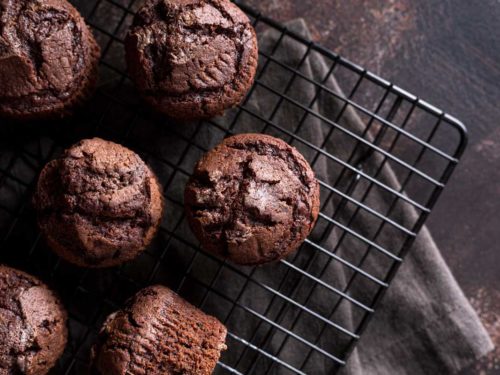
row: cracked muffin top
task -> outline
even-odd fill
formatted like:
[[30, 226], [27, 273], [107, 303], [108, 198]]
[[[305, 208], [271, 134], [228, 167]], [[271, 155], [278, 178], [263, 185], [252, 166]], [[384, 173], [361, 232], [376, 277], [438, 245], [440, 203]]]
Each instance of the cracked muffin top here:
[[60, 158], [48, 163], [41, 173], [34, 198], [34, 205], [38, 212], [38, 220], [40, 228], [49, 244], [60, 256], [77, 265], [89, 267], [106, 267], [118, 265], [135, 257], [150, 243], [159, 226], [163, 210], [163, 200], [160, 185], [152, 172], [137, 154], [123, 146], [97, 138], [81, 141], [67, 150]]
[[216, 318], [210, 316], [193, 306], [165, 286], [151, 286], [140, 291], [128, 301], [123, 309], [109, 316], [100, 331], [97, 342], [92, 349], [92, 374], [107, 375], [132, 374], [167, 375], [181, 374], [188, 375], [211, 375], [220, 356], [221, 351], [226, 349], [225, 341], [227, 330]]
[[239, 264], [248, 265], [256, 265], [280, 259], [297, 249], [311, 231], [317, 218], [319, 209], [319, 185], [308, 163], [298, 151], [283, 141], [270, 136], [259, 134], [241, 134], [226, 139], [217, 147], [203, 156], [196, 166], [192, 177], [186, 186], [185, 195], [186, 214], [191, 227], [205, 249]]
[[0, 374], [19, 374], [42, 375], [47, 373], [53, 366], [64, 350], [67, 339], [66, 312], [60, 302], [55, 296], [44, 284], [34, 277], [18, 270], [0, 265]]
[[78, 104], [86, 98], [94, 85], [97, 77], [97, 66], [99, 55], [99, 48], [83, 19], [76, 9], [65, 0], [1, 0], [0, 8], [0, 115], [20, 120], [62, 116], [68, 113], [74, 105]]
[[171, 117], [183, 120], [208, 118], [221, 114], [226, 109], [239, 104], [253, 83], [258, 59], [256, 34], [247, 17], [239, 8], [228, 0], [147, 0], [136, 15], [126, 40], [127, 61], [130, 73], [138, 88], [148, 102], [155, 108]]

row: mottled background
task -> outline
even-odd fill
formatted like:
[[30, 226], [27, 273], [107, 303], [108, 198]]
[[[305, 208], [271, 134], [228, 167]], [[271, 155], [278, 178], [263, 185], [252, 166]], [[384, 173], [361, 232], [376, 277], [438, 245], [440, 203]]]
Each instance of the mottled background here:
[[428, 224], [449, 265], [498, 347], [490, 356], [463, 373], [466, 374], [500, 374], [500, 91], [500, 0], [494, 0], [313, 0], [246, 0], [249, 4], [281, 22], [301, 16], [309, 23], [315, 40], [448, 112], [463, 121], [468, 126], [470, 137], [469, 147], [461, 163], [430, 218]]

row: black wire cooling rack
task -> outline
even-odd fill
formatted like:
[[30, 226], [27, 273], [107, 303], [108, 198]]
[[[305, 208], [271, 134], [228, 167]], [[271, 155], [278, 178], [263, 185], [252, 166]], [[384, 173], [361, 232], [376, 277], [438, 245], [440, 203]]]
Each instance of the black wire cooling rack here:
[[[58, 124], [44, 123], [27, 125], [5, 124], [0, 131], [0, 258], [3, 263], [20, 268], [39, 276], [57, 290], [68, 309], [70, 334], [68, 348], [52, 373], [73, 374], [87, 373], [90, 348], [104, 318], [140, 288], [153, 283], [164, 283], [204, 310], [218, 305], [217, 317], [228, 326], [228, 352], [222, 355], [216, 373], [255, 374], [282, 373], [299, 374], [308, 373], [312, 362], [322, 361], [332, 368], [342, 368], [361, 336], [388, 286], [447, 182], [466, 146], [466, 130], [460, 122], [423, 101], [356, 65], [302, 37], [242, 4], [258, 31], [271, 30], [277, 35], [275, 45], [260, 51], [259, 73], [254, 88], [241, 106], [227, 115], [231, 120], [224, 125], [215, 120], [186, 125], [175, 125], [142, 107], [126, 75], [122, 41], [139, 2], [131, 0], [86, 0], [76, 4], [92, 27], [102, 47], [101, 84], [92, 102], [74, 117]], [[338, 178], [332, 183], [322, 182], [322, 209], [317, 228], [326, 232], [313, 237], [321, 239], [334, 228], [337, 237], [335, 243], [308, 240], [297, 253], [273, 266], [276, 271], [274, 281], [260, 278], [261, 268], [236, 267], [205, 253], [194, 239], [186, 235], [181, 194], [171, 186], [184, 186], [196, 159], [227, 135], [244, 131], [240, 126], [243, 116], [263, 125], [260, 130], [282, 137], [302, 150], [315, 168], [321, 158], [336, 166]], [[154, 245], [132, 263], [111, 270], [85, 270], [70, 265], [57, 258], [40, 239], [30, 201], [34, 185], [42, 166], [76, 140], [96, 135], [122, 143], [139, 152], [158, 174], [165, 188], [167, 215]], [[297, 66], [289, 66], [274, 54], [287, 40], [303, 45], [304, 55]], [[321, 56], [329, 68], [324, 80], [311, 79], [300, 67], [311, 56]], [[324, 125], [326, 135], [319, 144], [303, 138], [300, 131], [311, 117]], [[356, 145], [349, 158], [343, 159], [326, 147], [339, 133]], [[334, 119], [317, 111], [316, 102], [320, 96], [330, 96], [344, 105]], [[256, 90], [265, 90], [275, 98], [271, 110], [264, 113], [249, 104]], [[302, 102], [290, 93], [296, 80], [305, 80], [317, 93], [311, 101]], [[366, 126], [361, 134], [345, 129], [341, 120], [348, 108], [359, 116]], [[265, 78], [272, 66], [287, 73], [290, 81], [279, 90], [269, 86]], [[275, 114], [283, 108], [297, 108], [304, 114], [296, 124], [280, 124]], [[331, 300], [327, 312], [315, 310], [308, 301], [318, 288]], [[392, 213], [401, 202], [412, 208], [415, 217], [411, 222], [399, 223]], [[388, 207], [371, 207], [367, 197], [374, 188], [390, 197]], [[328, 264], [337, 264], [347, 276], [341, 287], [324, 272]], [[368, 214], [379, 224], [373, 234], [362, 233], [356, 223]], [[366, 249], [354, 257], [343, 254], [338, 248], [353, 240]], [[389, 165], [400, 180], [400, 187], [388, 186], [380, 172]], [[376, 253], [386, 258], [383, 269], [373, 273], [367, 265], [369, 257]], [[154, 138], [160, 136], [168, 140], [172, 152], [161, 154], [152, 146]], [[355, 318], [349, 328], [336, 317], [345, 304]], [[334, 74], [346, 95], [331, 89], [325, 82]], [[388, 227], [397, 234], [390, 248], [381, 239]], [[363, 297], [357, 297], [354, 286], [360, 278], [368, 283]], [[325, 348], [322, 337], [335, 330], [336, 343]], [[381, 161], [375, 171], [366, 171], [364, 165], [375, 156]], [[259, 297], [260, 305], [256, 308], [244, 295], [250, 290]], [[200, 135], [208, 130], [220, 136], [211, 143]], [[229, 296], [220, 285], [221, 279], [234, 285]], [[302, 317], [308, 317], [309, 331], [300, 327]], [[136, 129], [149, 133], [149, 137], [141, 137]], [[356, 191], [360, 183], [365, 187], [362, 194]], [[292, 356], [287, 352], [292, 343], [295, 349]], [[351, 215], [344, 217], [348, 207]]]

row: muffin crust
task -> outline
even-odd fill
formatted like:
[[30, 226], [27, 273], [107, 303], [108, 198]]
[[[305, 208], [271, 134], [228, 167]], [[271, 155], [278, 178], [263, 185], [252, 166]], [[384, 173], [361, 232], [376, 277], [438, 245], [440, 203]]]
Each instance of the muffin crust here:
[[260, 134], [241, 134], [226, 139], [218, 146], [203, 157], [198, 163], [185, 191], [185, 201], [187, 217], [193, 231], [205, 249], [239, 264], [248, 265], [256, 265], [280, 259], [297, 249], [311, 231], [317, 218], [319, 209], [319, 185], [308, 163], [297, 150], [277, 138]]
[[136, 256], [151, 242], [159, 226], [163, 211], [163, 199], [160, 186], [155, 176], [138, 155], [123, 146], [97, 138], [81, 141], [67, 150], [62, 157], [48, 163], [41, 173], [34, 199], [34, 206], [38, 211], [38, 220], [40, 228], [52, 249], [68, 261], [84, 267], [108, 267], [117, 265], [132, 259]]
[[257, 65], [257, 41], [255, 32], [246, 15], [235, 5], [227, 0], [148, 0], [136, 15], [126, 40], [126, 53], [129, 70], [139, 90], [150, 105], [171, 117], [182, 120], [208, 118], [222, 114], [224, 110], [239, 104], [252, 85]]
[[84, 101], [90, 94], [97, 80], [97, 67], [100, 51], [95, 39], [77, 10], [65, 0], [18, 0], [16, 1], [3, 1], [0, 6], [0, 88], [0, 116], [20, 120], [61, 117], [70, 113], [73, 107]]
[[93, 374], [107, 375], [130, 374], [169, 375], [211, 375], [222, 350], [226, 350], [225, 339], [227, 330], [218, 320], [205, 314], [190, 304], [166, 287], [160, 286], [153, 286], [140, 291], [129, 301], [123, 309], [109, 316], [100, 332], [97, 343], [93, 348]]
[[40, 281], [34, 277], [25, 273], [0, 264], [0, 374], [19, 374], [42, 375], [47, 373], [54, 365], [64, 350], [67, 340], [66, 311], [53, 293]]

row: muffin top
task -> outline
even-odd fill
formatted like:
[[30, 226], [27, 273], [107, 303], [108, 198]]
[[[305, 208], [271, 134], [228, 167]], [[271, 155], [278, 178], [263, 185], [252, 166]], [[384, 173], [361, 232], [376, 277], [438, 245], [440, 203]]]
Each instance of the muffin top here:
[[317, 218], [319, 207], [319, 185], [308, 163], [298, 151], [283, 141], [270, 136], [258, 134], [242, 134], [228, 138], [199, 161], [185, 190], [185, 201], [188, 219], [194, 232], [206, 249], [240, 264], [259, 264], [279, 259], [296, 249], [310, 232]]
[[81, 141], [67, 150], [62, 157], [49, 163], [41, 173], [34, 199], [34, 203], [39, 215], [39, 224], [52, 247], [68, 260], [79, 265], [101, 267], [115, 265], [131, 259], [147, 245], [159, 224], [163, 207], [163, 202], [158, 182], [148, 167], [136, 153], [120, 145], [97, 138]]
[[55, 112], [63, 110], [65, 106], [74, 101], [89, 79], [94, 79], [95, 72], [91, 73], [97, 60], [99, 49], [85, 23], [76, 9], [65, 0], [18, 0], [14, 1], [2, 1], [0, 5], [0, 87], [0, 114], [21, 119], [47, 116]]
[[257, 43], [255, 33], [246, 15], [236, 6], [227, 0], [148, 0], [136, 15], [126, 41], [127, 57], [130, 72], [139, 89], [151, 103], [172, 117], [180, 118], [199, 117], [210, 117], [239, 102], [252, 84], [257, 62]]
[[67, 341], [66, 313], [60, 302], [50, 290], [37, 279], [23, 272], [1, 265], [0, 267], [0, 373], [15, 374], [20, 373], [33, 375], [44, 374], [53, 366], [63, 351]]
[[123, 309], [109, 316], [100, 332], [97, 342], [92, 351], [93, 361], [93, 373], [107, 375], [137, 373], [154, 375], [177, 374], [211, 375], [222, 350], [226, 350], [225, 339], [227, 330], [217, 319], [204, 313], [184, 300], [168, 288], [161, 286], [152, 286], [140, 291], [129, 301]]

